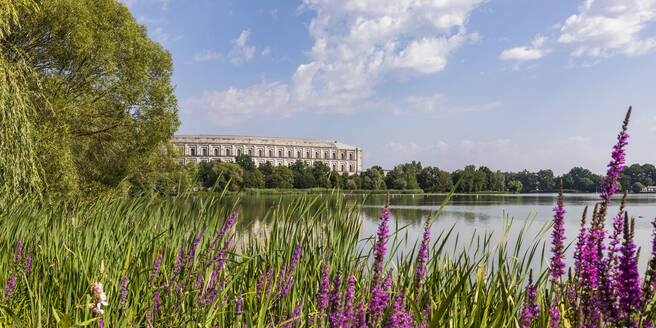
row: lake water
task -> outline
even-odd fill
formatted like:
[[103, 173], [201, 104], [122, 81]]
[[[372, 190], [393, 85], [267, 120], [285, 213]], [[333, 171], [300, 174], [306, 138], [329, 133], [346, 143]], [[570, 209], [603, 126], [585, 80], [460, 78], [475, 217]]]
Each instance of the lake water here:
[[[557, 194], [468, 195], [454, 195], [438, 217], [433, 220], [431, 232], [434, 237], [446, 229], [454, 228], [454, 233], [460, 234], [460, 239], [470, 239], [473, 234], [493, 233], [493, 243], [499, 240], [503, 231], [504, 217], [515, 218], [507, 236], [510, 241], [514, 241], [526, 220], [534, 220], [528, 228], [525, 237], [528, 241], [539, 239], [547, 242], [546, 258], [550, 256], [549, 231], [544, 235], [537, 235], [541, 227], [551, 222], [557, 198]], [[438, 210], [445, 199], [446, 195], [423, 194], [419, 195], [391, 195], [392, 231], [396, 225], [406, 227], [410, 249], [422, 234], [424, 222], [429, 214]], [[630, 217], [635, 217], [635, 243], [642, 248], [639, 268], [644, 269], [650, 254], [653, 229], [651, 223], [656, 216], [656, 194], [631, 194], [628, 199], [626, 208]], [[575, 241], [580, 227], [581, 218], [585, 205], [589, 206], [588, 223], [595, 203], [600, 200], [597, 194], [565, 194], [565, 225], [567, 242]], [[363, 203], [360, 210], [363, 218], [362, 233], [363, 238], [375, 235], [378, 223], [378, 218], [384, 206], [386, 195], [373, 195], [365, 198], [361, 195], [346, 195], [348, 201]], [[261, 220], [269, 209], [277, 204], [290, 202], [299, 196], [289, 195], [280, 196], [258, 195], [241, 197], [243, 220]], [[612, 218], [617, 215], [621, 196], [615, 197], [608, 211], [607, 230], [611, 230]], [[567, 261], [571, 263], [572, 246], [568, 252]]]

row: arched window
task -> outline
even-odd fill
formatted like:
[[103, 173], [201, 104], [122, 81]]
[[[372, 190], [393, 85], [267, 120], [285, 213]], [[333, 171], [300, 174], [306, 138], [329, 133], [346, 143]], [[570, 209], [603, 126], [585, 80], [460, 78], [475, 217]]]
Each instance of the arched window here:
[[220, 150], [219, 148], [215, 148], [214, 151], [214, 156], [220, 156]]
[[259, 149], [261, 150], [258, 150], [259, 157], [262, 157], [263, 155], [263, 150]]
[[283, 153], [282, 150], [279, 150], [278, 153], [278, 157], [283, 157]]
[[269, 150], [269, 157], [273, 157], [273, 150]]
[[315, 152], [315, 158], [319, 159], [320, 158], [319, 153], [320, 152]]
[[343, 173], [344, 169], [344, 165], [342, 163], [341, 168], [340, 172], [341, 170]]
[[240, 156], [241, 154], [241, 149], [238, 149], [237, 152], [237, 156]]
[[297, 151], [297, 158], [302, 158], [302, 152], [301, 151]]
[[306, 157], [309, 158], [311, 158], [311, 154], [310, 151], [307, 151], [306, 153]]
[[248, 149], [248, 155], [251, 156], [252, 156], [252, 150], [250, 149]]
[[353, 166], [351, 165], [349, 165], [349, 171], [352, 172], [353, 172]]
[[196, 156], [196, 150], [195, 148], [191, 148], [190, 151], [190, 155], [192, 156]]
[[332, 154], [332, 158], [335, 159], [336, 159], [336, 154], [334, 151]]
[[203, 156], [207, 156], [207, 148], [202, 148], [202, 154]]
[[291, 150], [288, 150], [288, 156], [287, 157], [291, 158], [292, 157], [292, 153]]
[[336, 166], [334, 163], [332, 166], [332, 170], [335, 171], [336, 171]]
[[324, 159], [328, 159], [328, 152], [324, 152]]
[[227, 156], [231, 156], [231, 152], [230, 148], [226, 148], [226, 153], [225, 151], [226, 155]]
[[353, 153], [349, 153], [349, 160], [353, 160]]
[[345, 155], [342, 151], [341, 155], [341, 159], [344, 160], [345, 159]]

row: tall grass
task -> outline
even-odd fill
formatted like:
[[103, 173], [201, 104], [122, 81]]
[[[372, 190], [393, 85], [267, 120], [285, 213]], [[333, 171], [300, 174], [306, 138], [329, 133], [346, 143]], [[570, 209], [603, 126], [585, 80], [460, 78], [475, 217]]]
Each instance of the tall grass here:
[[[328, 198], [302, 197], [288, 206], [270, 208], [267, 220], [259, 221], [240, 235], [231, 228], [214, 243], [213, 252], [205, 253], [237, 207], [226, 207], [219, 194], [214, 198], [196, 198], [190, 195], [168, 200], [150, 198], [128, 199], [107, 199], [95, 202], [56, 201], [46, 204], [23, 199], [9, 204], [0, 216], [0, 283], [5, 289], [12, 276], [17, 277], [11, 295], [0, 301], [0, 326], [33, 327], [67, 327], [102, 324], [109, 327], [243, 327], [306, 327], [324, 325], [317, 297], [321, 282], [328, 278], [331, 291], [338, 279], [342, 283], [337, 295], [344, 297], [350, 275], [353, 280], [353, 310], [360, 301], [367, 305], [371, 292], [373, 236], [361, 236], [361, 219], [357, 204], [348, 204], [337, 194]], [[415, 288], [414, 274], [417, 246], [407, 245], [408, 236], [404, 228], [393, 224], [383, 270], [392, 280], [389, 305], [383, 314], [388, 319], [392, 314], [393, 296], [403, 292], [408, 295], [405, 307], [418, 323], [424, 322], [432, 327], [495, 327], [516, 325], [530, 263], [544, 256], [544, 243], [525, 241], [523, 233], [511, 238], [505, 234], [499, 243], [491, 244], [491, 235], [459, 236], [449, 229], [432, 238], [421, 295], [418, 299], [409, 292]], [[98, 296], [92, 289], [93, 283], [101, 283], [109, 305], [100, 307], [104, 313], [93, 312]], [[300, 250], [295, 270], [290, 271], [296, 249]], [[175, 265], [181, 248], [186, 263]], [[22, 243], [21, 259], [17, 262], [17, 244]], [[199, 242], [194, 257], [190, 255], [195, 239]], [[120, 294], [125, 276], [125, 305]], [[232, 241], [222, 256], [221, 251], [228, 240]], [[545, 281], [543, 272], [536, 280], [541, 284]], [[162, 265], [154, 269], [160, 253]], [[26, 270], [28, 254], [31, 258], [30, 269]], [[237, 215], [235, 221], [251, 220]], [[218, 260], [208, 265], [214, 255]], [[286, 294], [284, 285], [291, 286]]]

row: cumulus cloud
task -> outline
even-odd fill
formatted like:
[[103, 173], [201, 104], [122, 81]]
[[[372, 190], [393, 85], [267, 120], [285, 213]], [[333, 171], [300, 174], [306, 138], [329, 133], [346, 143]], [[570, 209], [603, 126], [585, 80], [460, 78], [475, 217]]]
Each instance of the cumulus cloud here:
[[207, 50], [203, 52], [197, 52], [194, 56], [194, 61], [197, 62], [214, 61], [222, 58], [222, 54], [218, 52], [216, 52], [209, 50]]
[[269, 46], [266, 46], [261, 53], [262, 56], [268, 56], [270, 54], [271, 50]]
[[[349, 112], [357, 110], [375, 94], [376, 87], [389, 77], [402, 76], [406, 78], [418, 75], [432, 74], [443, 70], [447, 65], [449, 55], [469, 40], [477, 40], [478, 34], [467, 32], [465, 25], [472, 10], [486, 0], [451, 0], [446, 2], [382, 0], [304, 0], [298, 11], [315, 11], [316, 15], [308, 26], [309, 34], [315, 40], [312, 48], [307, 52], [308, 62], [299, 65], [288, 82], [279, 81], [276, 86], [284, 86], [288, 94], [283, 98], [288, 100], [287, 107], [322, 112]], [[256, 48], [247, 44], [251, 32], [245, 30], [233, 43], [233, 49], [228, 56], [235, 65], [253, 57]], [[247, 96], [253, 87], [232, 91]], [[260, 111], [270, 111], [266, 101]], [[214, 106], [219, 109], [227, 106]]]
[[264, 81], [245, 89], [230, 88], [223, 91], [206, 91], [199, 97], [182, 100], [181, 107], [186, 110], [190, 109], [194, 111], [205, 111], [215, 125], [226, 126], [249, 120], [256, 116], [263, 119], [268, 119], [277, 118], [283, 116], [288, 116], [295, 111], [295, 107], [289, 105], [289, 91], [287, 85], [277, 82], [268, 83]]
[[576, 49], [570, 55], [577, 57], [585, 55], [596, 57], [604, 57], [616, 53], [620, 53], [632, 56], [645, 54], [656, 46], [656, 39], [652, 37], [644, 37], [640, 34], [652, 23], [656, 20], [656, 0], [585, 0], [583, 4], [579, 6], [579, 13], [569, 16], [560, 29], [559, 43], [575, 45]]
[[240, 33], [239, 37], [231, 41], [233, 46], [231, 50], [228, 55], [232, 64], [239, 65], [252, 59], [256, 51], [256, 47], [247, 44], [250, 37], [250, 30], [244, 30]]
[[546, 48], [544, 48], [544, 44], [547, 39], [545, 36], [537, 35], [533, 41], [530, 46], [522, 46], [504, 50], [500, 55], [499, 58], [503, 60], [511, 60], [526, 61], [539, 59], [545, 56], [550, 50]]

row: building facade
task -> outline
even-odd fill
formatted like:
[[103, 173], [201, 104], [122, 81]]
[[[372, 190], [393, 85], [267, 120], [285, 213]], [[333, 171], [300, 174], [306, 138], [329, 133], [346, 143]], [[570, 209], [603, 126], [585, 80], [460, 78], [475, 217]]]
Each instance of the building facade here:
[[360, 174], [363, 170], [363, 162], [362, 149], [334, 141], [264, 137], [234, 136], [206, 135], [175, 135], [172, 142], [185, 155], [179, 161], [184, 164], [205, 162], [218, 159], [225, 162], [234, 162], [236, 157], [243, 154], [249, 155], [258, 166], [268, 161], [275, 166], [283, 165], [287, 166], [299, 160], [305, 161], [311, 166], [317, 161], [321, 161], [334, 171], [339, 173]]
[[645, 186], [647, 187], [643, 188], [641, 192], [646, 193], [656, 193], [656, 186]]

